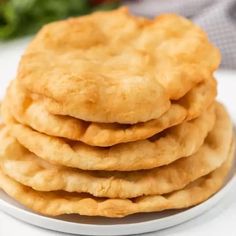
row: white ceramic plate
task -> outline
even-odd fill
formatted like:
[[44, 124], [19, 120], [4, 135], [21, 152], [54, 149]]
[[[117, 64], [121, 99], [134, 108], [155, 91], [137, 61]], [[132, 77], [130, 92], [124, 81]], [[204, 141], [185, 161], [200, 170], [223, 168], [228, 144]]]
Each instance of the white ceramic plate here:
[[[136, 234], [154, 231], [176, 225], [191, 219], [199, 215], [213, 207], [232, 187], [236, 187], [236, 179], [233, 174], [236, 168], [235, 164], [223, 188], [208, 200], [203, 203], [191, 208], [184, 210], [167, 211], [160, 213], [156, 213], [138, 214], [121, 219], [108, 219], [101, 217], [88, 217], [72, 215], [73, 216], [65, 216], [54, 218], [44, 216], [36, 214], [25, 208], [9, 197], [2, 191], [0, 191], [0, 209], [10, 215], [18, 219], [37, 226], [49, 229], [68, 233], [88, 235], [125, 235]], [[9, 82], [14, 76], [19, 58], [28, 40], [24, 39], [19, 41], [15, 41], [5, 44], [0, 44], [0, 96], [3, 96], [6, 87]], [[216, 75], [219, 84], [218, 87], [219, 94], [218, 99], [225, 104], [229, 111], [233, 120], [236, 121], [236, 111], [235, 107], [236, 97], [235, 93], [236, 89], [236, 72], [232, 71], [219, 71]]]

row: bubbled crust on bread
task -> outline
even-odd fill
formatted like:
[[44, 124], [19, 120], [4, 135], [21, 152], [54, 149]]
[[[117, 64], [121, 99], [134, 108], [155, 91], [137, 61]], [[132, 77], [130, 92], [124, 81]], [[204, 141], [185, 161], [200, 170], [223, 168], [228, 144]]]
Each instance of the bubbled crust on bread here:
[[18, 72], [18, 80], [29, 90], [53, 99], [58, 103], [56, 112], [63, 110], [64, 115], [70, 115], [88, 121], [103, 122], [134, 123], [147, 121], [159, 117], [169, 109], [171, 99], [179, 99], [195, 85], [208, 77], [219, 66], [220, 56], [218, 50], [210, 44], [204, 32], [188, 20], [176, 15], [168, 14], [160, 16], [152, 20], [131, 16], [126, 9], [122, 8], [116, 11], [95, 13], [91, 15], [50, 24], [44, 27], [38, 34], [26, 51], [21, 60]]

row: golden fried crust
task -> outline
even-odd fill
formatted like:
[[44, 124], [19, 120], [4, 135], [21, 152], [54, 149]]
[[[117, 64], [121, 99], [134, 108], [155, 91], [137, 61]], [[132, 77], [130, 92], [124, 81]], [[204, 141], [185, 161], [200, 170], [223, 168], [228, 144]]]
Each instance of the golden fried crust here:
[[[146, 195], [165, 194], [183, 188], [191, 182], [211, 172], [220, 166], [226, 159], [230, 149], [232, 138], [232, 125], [222, 107], [217, 110], [217, 120], [214, 129], [208, 135], [204, 143], [195, 154], [181, 159], [163, 167], [149, 170], [132, 172], [115, 172], [93, 171], [83, 171], [52, 165], [42, 160], [22, 147], [18, 142], [3, 130], [1, 134], [2, 145], [0, 151], [0, 160], [2, 171], [9, 176], [19, 182], [40, 191], [47, 191], [64, 190], [68, 192], [86, 192], [98, 197], [121, 198], [131, 198]], [[173, 145], [170, 141], [169, 145]]]
[[157, 119], [142, 123], [138, 123], [133, 125], [123, 125], [115, 123], [93, 123], [80, 120], [67, 116], [53, 115], [45, 109], [44, 98], [35, 98], [35, 95], [27, 93], [19, 85], [16, 80], [12, 81], [4, 100], [3, 104], [10, 112], [15, 119], [20, 123], [27, 125], [40, 132], [53, 136], [63, 137], [68, 139], [80, 141], [93, 146], [110, 146], [115, 144], [141, 140], [148, 138], [172, 126], [179, 124], [185, 120], [190, 120], [197, 117], [201, 114], [205, 112], [208, 107], [212, 104], [216, 94], [216, 85], [215, 80], [211, 78], [199, 84], [193, 88], [182, 98], [174, 103], [172, 102], [170, 109], [160, 117]]
[[9, 113], [9, 109], [5, 108], [3, 102], [2, 110], [2, 114], [12, 133], [12, 135], [16, 137], [20, 143], [32, 152], [46, 160], [63, 165], [88, 170], [120, 170], [125, 171], [132, 170], [147, 169], [156, 167], [167, 164], [184, 156], [190, 155], [197, 151], [200, 146], [203, 142], [208, 133], [212, 129], [215, 120], [214, 107], [211, 107], [208, 112], [203, 113], [199, 118], [191, 121], [185, 122], [166, 131], [162, 134], [155, 136], [150, 139], [115, 145], [107, 148], [92, 147], [81, 142], [76, 142], [60, 138], [49, 136], [33, 130], [26, 126], [16, 122]]
[[[175, 104], [179, 105], [182, 107], [187, 111], [186, 117], [185, 118], [189, 120], [194, 118], [200, 115], [202, 111], [204, 111], [213, 101], [216, 95], [216, 81], [211, 77], [209, 77], [209, 78], [199, 83], [186, 93], [183, 97], [178, 100], [173, 100], [167, 112], [166, 112], [156, 119], [150, 121], [155, 121], [159, 120], [164, 117], [171, 109], [174, 103]], [[44, 103], [44, 105], [48, 111], [49, 112], [53, 114], [62, 115], [68, 115], [67, 108], [68, 110], [68, 105], [64, 105], [58, 102], [53, 99], [40, 96], [39, 95], [39, 99], [43, 99]], [[132, 125], [133, 128], [136, 125], [140, 126], [139, 125], [140, 123], [145, 124], [151, 122], [149, 121], [145, 121], [147, 122], [140, 122]], [[106, 123], [108, 126], [113, 124], [115, 123]]]
[[54, 100], [57, 105], [53, 108], [57, 113], [61, 112], [65, 115], [70, 115], [79, 119], [96, 122], [111, 123], [115, 122], [132, 124], [158, 118], [170, 108], [170, 100], [179, 99], [198, 83], [210, 77], [219, 64], [220, 60], [219, 51], [210, 43], [202, 30], [188, 20], [173, 14], [162, 15], [152, 20], [131, 16], [127, 10], [122, 8], [114, 11], [95, 13], [91, 15], [53, 23], [45, 26], [38, 34], [27, 49], [20, 62], [17, 78], [21, 84], [30, 91], [43, 95]]
[[234, 155], [234, 147], [229, 154], [226, 162], [220, 167], [211, 173], [199, 179], [182, 189], [166, 195], [157, 195], [140, 197], [132, 199], [117, 199], [97, 198], [90, 195], [62, 192], [39, 192], [23, 185], [10, 178], [1, 171], [0, 172], [0, 187], [9, 195], [17, 201], [35, 211], [46, 215], [55, 216], [65, 214], [76, 214], [92, 216], [119, 217], [123, 217], [131, 214], [143, 212], [155, 212], [170, 209], [177, 209], [186, 208], [197, 204], [207, 199], [217, 191], [223, 184], [226, 176], [230, 169]]

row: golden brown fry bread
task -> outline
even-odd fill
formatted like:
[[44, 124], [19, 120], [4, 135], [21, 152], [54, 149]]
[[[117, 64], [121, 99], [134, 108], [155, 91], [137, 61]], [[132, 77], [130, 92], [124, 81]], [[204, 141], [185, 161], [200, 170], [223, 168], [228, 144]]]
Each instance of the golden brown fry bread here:
[[215, 120], [214, 107], [195, 120], [185, 122], [177, 126], [170, 128], [159, 135], [155, 136], [150, 139], [128, 143], [120, 144], [107, 148], [92, 147], [81, 142], [74, 142], [56, 137], [52, 137], [35, 131], [28, 127], [15, 122], [9, 114], [7, 108], [6, 110], [3, 105], [2, 114], [6, 122], [10, 128], [13, 136], [17, 138], [19, 142], [29, 150], [38, 156], [48, 161], [66, 166], [78, 168], [86, 170], [119, 170], [124, 171], [133, 170], [148, 169], [167, 164], [182, 157], [190, 155], [197, 151], [203, 142], [208, 133], [212, 129]]
[[213, 130], [209, 134], [204, 143], [196, 153], [191, 156], [183, 158], [166, 166], [145, 171], [125, 172], [84, 171], [52, 165], [42, 160], [22, 147], [16, 140], [7, 134], [1, 138], [2, 142], [1, 169], [8, 175], [14, 179], [37, 190], [42, 191], [64, 190], [70, 192], [86, 192], [98, 197], [121, 198], [131, 198], [146, 195], [152, 195], [168, 193], [183, 188], [191, 182], [211, 172], [220, 166], [226, 159], [229, 152], [232, 138], [232, 126], [228, 118], [224, 112], [218, 110], [218, 114], [216, 124]]
[[159, 16], [152, 20], [130, 15], [126, 7], [113, 11], [96, 13], [86, 16], [52, 23], [47, 25], [39, 32], [22, 57], [19, 67], [17, 78], [21, 84], [30, 91], [55, 100], [48, 108], [58, 114], [69, 115], [83, 120], [96, 122], [111, 123], [115, 122], [129, 124], [147, 121], [158, 118], [170, 108], [170, 100], [179, 99], [198, 83], [210, 77], [221, 61], [219, 51], [209, 41], [205, 33], [190, 21], [182, 17], [172, 14], [166, 14]]
[[123, 217], [131, 214], [143, 212], [155, 212], [170, 209], [177, 209], [186, 208], [197, 204], [207, 199], [216, 192], [218, 191], [223, 184], [226, 176], [230, 169], [234, 155], [234, 149], [233, 147], [226, 162], [219, 168], [207, 175], [195, 181], [181, 190], [176, 191], [172, 193], [163, 195], [145, 196], [132, 199], [116, 199], [98, 198], [88, 194], [69, 193], [61, 191], [57, 192], [38, 192], [17, 182], [6, 175], [0, 170], [0, 187], [9, 195], [17, 201], [35, 211], [46, 215], [55, 216], [65, 214], [76, 214], [92, 216], [119, 217]]
[[[149, 127], [150, 125], [154, 126], [159, 120], [160, 119], [167, 118], [164, 116], [169, 115], [169, 112], [171, 112], [172, 105], [181, 105], [181, 107], [174, 108], [179, 110], [183, 107], [186, 111], [185, 119], [189, 120], [195, 118], [200, 115], [202, 111], [205, 111], [208, 106], [212, 103], [216, 95], [216, 84], [214, 79], [213, 78], [209, 78], [199, 83], [185, 94], [183, 97], [178, 100], [172, 102], [169, 109], [159, 117], [150, 121], [143, 122], [143, 125], [141, 122], [141, 126], [145, 125], [144, 129], [145, 127], [146, 129], [146, 123], [147, 123]], [[63, 115], [67, 115], [67, 111], [66, 111], [68, 107], [61, 104], [52, 99], [48, 98], [44, 98], [45, 106], [50, 113], [55, 114]], [[139, 128], [140, 123], [136, 123], [137, 127]], [[176, 119], [176, 116], [172, 117]], [[179, 114], [175, 114], [178, 116], [179, 116]], [[151, 124], [148, 123], [151, 122]], [[153, 131], [155, 130], [154, 128]]]
[[172, 126], [179, 124], [185, 120], [190, 120], [197, 117], [205, 111], [212, 104], [216, 94], [216, 84], [214, 79], [210, 79], [195, 87], [176, 103], [172, 103], [170, 109], [160, 117], [160, 118], [143, 123], [139, 123], [134, 125], [124, 125], [112, 123], [111, 124], [99, 123], [90, 123], [67, 116], [53, 115], [46, 110], [42, 102], [42, 98], [35, 100], [25, 92], [20, 87], [17, 81], [13, 81], [9, 88], [3, 104], [11, 113], [18, 122], [29, 126], [38, 131], [49, 135], [63, 137], [68, 139], [80, 141], [93, 146], [110, 146], [120, 143], [140, 140], [148, 138]]

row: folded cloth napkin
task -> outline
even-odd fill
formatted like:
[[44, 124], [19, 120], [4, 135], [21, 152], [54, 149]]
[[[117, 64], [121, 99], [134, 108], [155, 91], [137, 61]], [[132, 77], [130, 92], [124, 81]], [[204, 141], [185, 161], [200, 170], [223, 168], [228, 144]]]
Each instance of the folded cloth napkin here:
[[150, 17], [157, 15], [164, 12], [172, 13], [176, 13], [192, 19], [196, 23], [202, 27], [208, 34], [210, 40], [214, 42], [218, 48], [220, 48], [222, 55], [222, 62], [221, 66], [230, 69], [236, 69], [236, 0], [168, 0], [127, 0], [123, 2], [128, 6], [134, 14], [143, 15]]

